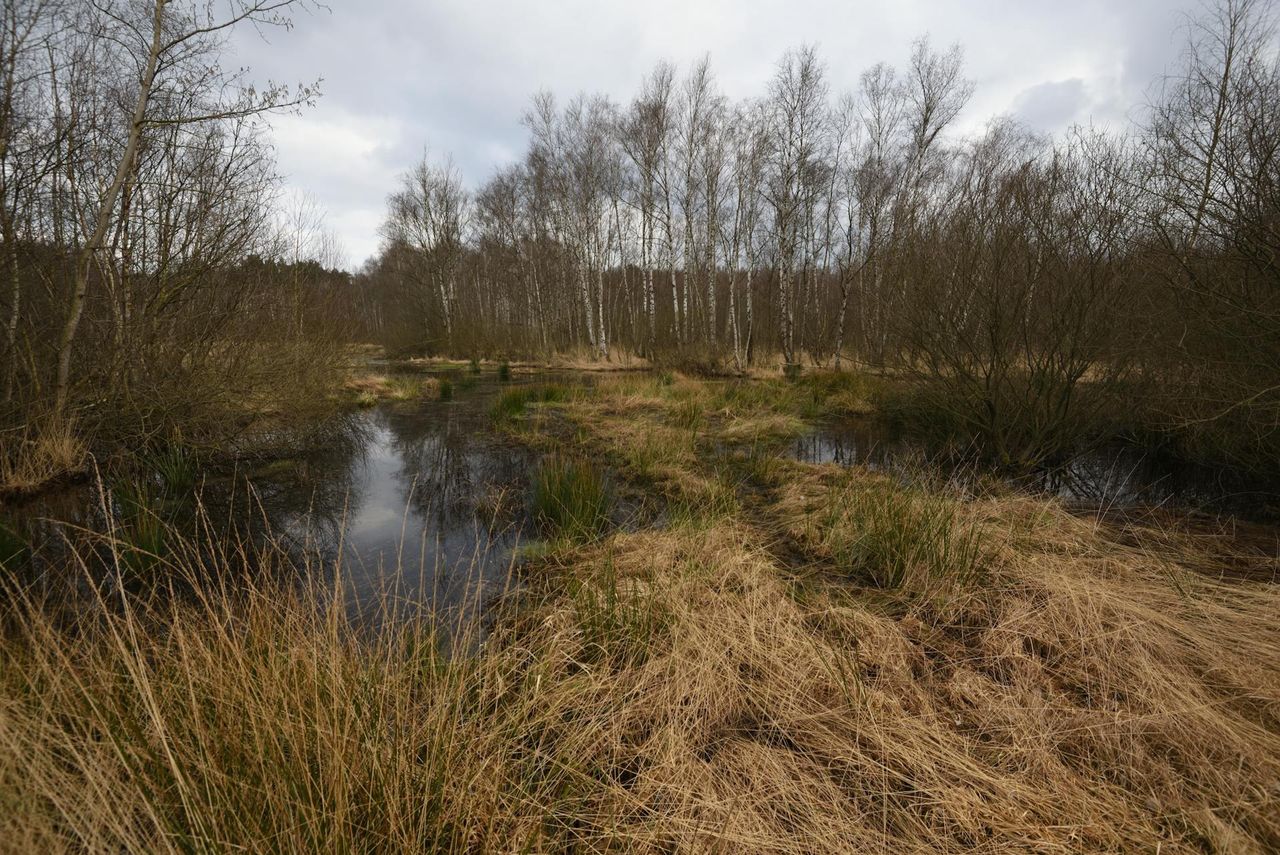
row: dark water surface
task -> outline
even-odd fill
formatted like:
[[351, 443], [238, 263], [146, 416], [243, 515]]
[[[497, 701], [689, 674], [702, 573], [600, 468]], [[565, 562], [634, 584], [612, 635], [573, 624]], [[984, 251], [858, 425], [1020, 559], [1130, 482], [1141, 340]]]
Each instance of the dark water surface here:
[[[211, 531], [216, 539], [229, 531], [281, 540], [310, 567], [339, 574], [349, 609], [360, 615], [389, 596], [397, 603], [450, 611], [480, 605], [508, 584], [519, 545], [536, 536], [529, 500], [531, 471], [538, 465], [538, 454], [494, 430], [490, 411], [504, 389], [528, 383], [592, 384], [589, 374], [517, 375], [507, 382], [455, 371], [448, 375], [456, 388], [453, 400], [386, 403], [324, 422], [296, 454], [272, 461], [202, 472], [197, 487], [178, 493], [163, 490], [158, 480], [145, 502], [175, 532]], [[1267, 531], [1280, 516], [1280, 496], [1240, 475], [1182, 465], [1121, 447], [1109, 447], [1081, 455], [1062, 468], [1007, 482], [1018, 488], [1055, 495], [1072, 505], [1106, 511], [1156, 507], [1268, 521]], [[131, 532], [125, 491], [81, 485], [0, 510], [0, 525], [19, 532], [27, 547], [22, 571], [32, 584], [47, 589], [86, 587], [84, 578], [69, 579], [68, 545], [86, 530]], [[990, 473], [946, 462], [872, 417], [827, 424], [791, 441], [785, 453], [807, 462], [865, 466], [914, 478], [924, 470], [972, 485]], [[614, 516], [625, 511], [625, 501], [618, 499]], [[110, 584], [110, 572], [98, 576]]]
[[[1175, 511], [1198, 512], [1280, 523], [1280, 485], [1241, 472], [1190, 464], [1119, 443], [1083, 452], [1062, 465], [1015, 478], [1002, 476], [997, 479], [1015, 488], [1061, 498], [1068, 506], [1106, 511], [1157, 507]], [[964, 454], [947, 456], [930, 450], [918, 441], [870, 416], [833, 422], [795, 439], [788, 449], [789, 456], [806, 462], [861, 466], [911, 477], [926, 468], [966, 486], [992, 473], [963, 462]]]
[[[389, 595], [398, 603], [427, 604], [440, 610], [479, 605], [507, 584], [517, 547], [534, 533], [528, 502], [530, 470], [537, 465], [537, 454], [494, 431], [490, 414], [495, 400], [505, 389], [531, 382], [585, 383], [581, 376], [515, 375], [510, 381], [453, 371], [454, 399], [386, 403], [335, 418], [313, 443], [316, 447], [287, 458], [202, 474], [197, 488], [149, 502], [166, 524], [179, 531], [195, 531], [205, 525], [278, 538], [299, 556], [317, 559], [309, 565], [339, 574], [350, 611], [360, 614]], [[116, 491], [83, 486], [54, 493], [0, 512], [8, 527], [18, 529], [30, 548], [25, 573], [36, 583], [52, 588], [69, 581], [53, 577], [66, 572], [68, 547], [79, 529], [101, 530], [127, 516]]]

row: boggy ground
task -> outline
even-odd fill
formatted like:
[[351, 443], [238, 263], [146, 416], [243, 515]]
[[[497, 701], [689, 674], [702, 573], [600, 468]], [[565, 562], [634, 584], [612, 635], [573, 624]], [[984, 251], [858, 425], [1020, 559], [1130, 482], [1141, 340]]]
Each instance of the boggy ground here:
[[[406, 620], [371, 639], [293, 594], [267, 586], [168, 608], [161, 631], [143, 632], [145, 610], [106, 610], [73, 632], [30, 609], [12, 611], [0, 672], [0, 846], [12, 851], [97, 850], [915, 852], [1273, 852], [1280, 844], [1280, 587], [1217, 572], [1229, 564], [1275, 565], [1265, 553], [1231, 554], [1188, 533], [1114, 536], [1110, 528], [1040, 499], [999, 492], [967, 496], [924, 477], [909, 484], [857, 469], [802, 464], [779, 456], [780, 441], [826, 411], [864, 409], [869, 387], [856, 377], [815, 377], [799, 382], [705, 383], [667, 375], [604, 378], [589, 391], [516, 389], [494, 409], [502, 429], [551, 451], [536, 483], [534, 507], [555, 531], [519, 565], [519, 590], [493, 611], [491, 632], [466, 655], [442, 655], [432, 623]], [[632, 509], [621, 526], [609, 522], [608, 504]]]

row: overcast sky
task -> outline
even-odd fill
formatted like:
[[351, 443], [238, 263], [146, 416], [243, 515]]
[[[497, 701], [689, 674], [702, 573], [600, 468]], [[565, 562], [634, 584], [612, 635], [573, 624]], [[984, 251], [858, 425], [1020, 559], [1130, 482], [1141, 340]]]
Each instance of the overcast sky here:
[[827, 64], [833, 94], [854, 87], [861, 70], [881, 60], [903, 66], [914, 38], [927, 33], [939, 48], [958, 41], [966, 51], [966, 71], [977, 87], [960, 127], [976, 130], [995, 114], [1012, 114], [1035, 128], [1055, 133], [1075, 123], [1120, 124], [1142, 103], [1154, 78], [1177, 59], [1184, 12], [1196, 9], [1196, 0], [725, 0], [328, 0], [330, 9], [300, 14], [290, 32], [237, 33], [231, 63], [250, 66], [254, 79], [292, 82], [323, 78], [323, 95], [315, 109], [271, 120], [279, 165], [291, 189], [311, 194], [328, 212], [328, 227], [340, 236], [353, 269], [377, 251], [385, 198], [423, 149], [451, 154], [472, 187], [522, 154], [526, 138], [519, 119], [533, 93], [546, 87], [563, 100], [580, 91], [600, 91], [625, 104], [657, 60], [668, 59], [683, 67], [709, 53], [721, 89], [733, 98], [760, 95], [786, 48], [814, 43]]

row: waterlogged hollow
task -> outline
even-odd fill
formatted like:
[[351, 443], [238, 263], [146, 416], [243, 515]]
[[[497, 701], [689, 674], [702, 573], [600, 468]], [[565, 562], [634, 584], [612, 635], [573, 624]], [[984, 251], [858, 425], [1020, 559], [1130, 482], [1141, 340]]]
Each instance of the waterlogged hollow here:
[[[520, 374], [506, 381], [454, 372], [448, 376], [458, 390], [451, 400], [421, 400], [381, 403], [368, 409], [346, 414], [321, 427], [310, 451], [230, 471], [200, 472], [198, 487], [174, 496], [157, 487], [147, 500], [148, 508], [177, 531], [193, 531], [204, 518], [215, 528], [278, 538], [298, 555], [315, 559], [307, 564], [339, 575], [351, 614], [365, 614], [372, 603], [427, 605], [439, 611], [475, 610], [508, 584], [517, 548], [536, 534], [529, 507], [530, 473], [539, 459], [534, 451], [495, 430], [490, 410], [501, 391], [534, 379]], [[25, 573], [51, 591], [69, 580], [49, 577], [67, 567], [66, 546], [80, 528], [100, 530], [114, 524], [125, 540], [134, 536], [128, 508], [113, 489], [103, 495], [94, 487], [81, 487], [44, 496], [5, 513], [11, 527], [18, 528], [31, 549]], [[585, 383], [585, 378], [543, 375], [536, 382]], [[111, 584], [110, 572], [100, 572], [100, 580]]]
[[[1273, 522], [1280, 518], [1280, 485], [1253, 478], [1248, 474], [1192, 464], [1120, 444], [1110, 444], [1078, 454], [1061, 465], [1018, 476], [999, 476], [1008, 486], [1057, 497], [1071, 507], [1093, 510], [1126, 510], [1160, 507], [1182, 512], [1195, 511]], [[910, 478], [926, 467], [964, 485], [993, 473], [973, 465], [963, 453], [944, 455], [873, 417], [854, 417], [826, 424], [794, 439], [786, 451], [792, 458], [811, 463], [832, 463], [898, 473]]]
[[[361, 616], [372, 605], [386, 602], [470, 614], [509, 584], [519, 546], [538, 535], [531, 507], [531, 472], [539, 465], [540, 454], [494, 427], [493, 406], [502, 391], [521, 384], [590, 385], [591, 374], [519, 375], [502, 382], [491, 372], [481, 376], [456, 371], [448, 375], [457, 390], [451, 400], [424, 399], [380, 404], [319, 424], [301, 452], [231, 471], [212, 469], [197, 474], [197, 487], [168, 492], [151, 483], [140, 501], [116, 485], [104, 495], [92, 486], [64, 490], [4, 511], [1, 523], [19, 530], [29, 549], [23, 572], [47, 590], [85, 588], [82, 579], [68, 580], [67, 545], [82, 531], [114, 527], [125, 539], [138, 538], [129, 502], [139, 502], [177, 532], [191, 532], [207, 521], [214, 531], [276, 537], [309, 561], [306, 566], [338, 574], [349, 612]], [[1078, 507], [1117, 510], [1157, 506], [1265, 519], [1269, 529], [1280, 511], [1278, 494], [1221, 471], [1182, 466], [1125, 447], [1106, 447], [1079, 456], [1064, 467], [1009, 482], [1014, 487], [1053, 494]], [[870, 416], [825, 424], [788, 442], [785, 454], [806, 462], [864, 466], [912, 478], [927, 470], [970, 483], [991, 474], [965, 464], [947, 464], [919, 443]], [[627, 500], [614, 496], [613, 524], [627, 525]], [[164, 552], [163, 540], [142, 538], [138, 549]], [[148, 573], [148, 562], [140, 561], [133, 580]], [[110, 587], [113, 574], [100, 571], [98, 580]]]
[[[356, 603], [377, 602], [384, 594], [450, 609], [482, 602], [506, 582], [514, 551], [532, 528], [527, 511], [528, 473], [537, 457], [521, 445], [502, 440], [490, 429], [488, 412], [494, 396], [491, 383], [451, 400], [381, 405], [351, 417], [362, 440], [348, 457], [292, 483], [274, 485], [286, 495], [288, 510], [276, 514], [275, 527], [309, 549], [319, 549], [326, 557], [343, 559], [333, 565]], [[326, 508], [301, 507], [302, 500], [314, 495], [328, 498]]]

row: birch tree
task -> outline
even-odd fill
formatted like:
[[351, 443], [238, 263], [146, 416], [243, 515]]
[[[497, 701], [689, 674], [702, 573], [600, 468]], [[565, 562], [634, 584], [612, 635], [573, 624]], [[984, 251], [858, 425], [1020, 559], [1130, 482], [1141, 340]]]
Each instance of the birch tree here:
[[778, 275], [777, 301], [781, 317], [779, 342], [784, 360], [788, 365], [796, 365], [796, 269], [802, 249], [800, 245], [807, 190], [811, 181], [826, 108], [827, 87], [824, 69], [813, 47], [806, 47], [786, 53], [770, 85], [769, 112], [771, 148], [766, 183], [766, 198], [772, 210]]
[[[304, 4], [299, 0], [236, 0], [220, 5], [160, 0], [141, 5], [115, 0], [96, 0], [76, 26], [92, 28], [97, 73], [102, 73], [110, 62], [127, 71], [131, 105], [118, 128], [121, 141], [106, 180], [81, 217], [82, 233], [70, 289], [65, 321], [58, 338], [54, 398], [54, 412], [61, 413], [66, 408], [72, 372], [72, 353], [94, 267], [104, 262], [107, 237], [122, 219], [119, 204], [126, 185], [135, 169], [138, 153], [147, 135], [167, 126], [196, 124], [262, 114], [311, 102], [317, 91], [312, 85], [293, 89], [272, 83], [262, 92], [245, 83], [242, 72], [228, 74], [220, 69], [216, 60], [223, 41], [236, 26], [290, 27], [289, 11]], [[206, 96], [189, 110], [167, 110], [180, 100], [169, 96], [189, 94], [195, 86]]]

